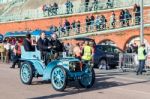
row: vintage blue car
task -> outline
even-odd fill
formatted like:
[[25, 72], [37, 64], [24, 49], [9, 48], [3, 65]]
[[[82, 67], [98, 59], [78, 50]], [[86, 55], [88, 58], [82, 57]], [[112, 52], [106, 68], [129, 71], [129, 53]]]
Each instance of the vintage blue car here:
[[95, 79], [95, 73], [92, 67], [92, 64], [90, 63], [86, 63], [82, 62], [79, 60], [73, 57], [65, 57], [55, 60], [51, 61], [47, 66], [45, 66], [43, 61], [41, 60], [41, 56], [40, 51], [37, 50], [33, 52], [26, 52], [24, 49], [24, 47], [21, 47], [22, 54], [21, 57], [20, 75], [20, 80], [21, 78], [22, 83], [30, 85], [32, 83], [32, 79], [35, 77], [42, 77], [43, 82], [44, 81], [48, 81], [50, 80], [52, 85], [55, 90], [59, 91], [63, 91], [66, 87], [67, 83], [69, 80], [74, 81], [79, 81], [79, 83], [82, 87], [87, 88], [89, 88], [93, 86]]

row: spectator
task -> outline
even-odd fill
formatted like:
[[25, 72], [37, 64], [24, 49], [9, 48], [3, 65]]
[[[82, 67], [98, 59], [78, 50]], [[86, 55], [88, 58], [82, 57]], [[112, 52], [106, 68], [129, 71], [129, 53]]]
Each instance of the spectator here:
[[100, 21], [100, 30], [102, 30], [103, 26], [103, 16], [101, 14]]
[[45, 5], [44, 4], [42, 8], [43, 12], [43, 13], [45, 17], [45, 14], [48, 10], [48, 8], [46, 4]]
[[48, 16], [53, 15], [52, 9], [52, 5], [50, 4], [48, 5], [47, 6], [48, 12]]
[[128, 10], [129, 9], [125, 9], [125, 14], [124, 15], [126, 26], [129, 26], [129, 20], [131, 20], [131, 16], [132, 17]]
[[86, 32], [88, 32], [90, 24], [90, 18], [87, 16], [85, 20], [86, 24]]
[[85, 0], [85, 12], [89, 11], [89, 4], [90, 0]]
[[125, 52], [128, 53], [132, 53], [132, 49], [130, 45], [129, 47], [129, 44], [126, 44], [126, 47]]
[[4, 41], [4, 47], [6, 51], [6, 61], [5, 59], [6, 63], [9, 63], [10, 56], [11, 44], [9, 43], [9, 39], [6, 39], [8, 40]]
[[74, 20], [71, 25], [72, 25], [73, 32], [76, 33], [77, 31], [76, 21]]
[[54, 15], [57, 15], [58, 5], [56, 2], [53, 4], [53, 11]]
[[67, 33], [68, 37], [69, 36], [70, 30], [70, 23], [66, 18], [65, 23], [65, 25]]
[[136, 3], [134, 6], [133, 12], [135, 13], [135, 25], [139, 25], [140, 23], [140, 5], [139, 7]]
[[112, 11], [112, 14], [110, 18], [110, 28], [115, 28], [116, 24], [116, 17], [114, 11]]
[[124, 27], [125, 23], [125, 17], [124, 19], [125, 14], [124, 16], [125, 13], [124, 10], [121, 10], [119, 18], [120, 19], [121, 27]]
[[93, 14], [90, 18], [90, 29], [93, 33], [95, 22], [95, 18]]
[[99, 6], [98, 2], [99, 4], [98, 0], [94, 0], [93, 5], [94, 11], [98, 10], [98, 4]]
[[71, 1], [69, 0], [67, 0], [66, 5], [65, 3], [66, 7], [66, 11], [68, 15], [69, 14], [73, 13], [73, 5]]
[[138, 51], [138, 46], [135, 42], [133, 45], [133, 53], [136, 53], [137, 55]]
[[104, 15], [101, 16], [102, 20], [102, 29], [106, 29], [106, 25], [107, 21]]
[[14, 51], [13, 63], [11, 67], [9, 68], [15, 68], [15, 66], [18, 62], [18, 68], [20, 68], [20, 63], [19, 59], [21, 58], [21, 48], [19, 42], [20, 41], [17, 41], [14, 48], [13, 53]]
[[[58, 29], [59, 35], [60, 38], [64, 33], [65, 35], [66, 33], [64, 28], [61, 23]], [[63, 33], [63, 34], [62, 34], [62, 33]]]
[[69, 56], [69, 54], [70, 44], [68, 43], [65, 45], [66, 55]]
[[100, 16], [97, 16], [96, 19], [96, 30], [99, 31], [100, 30], [100, 26], [101, 22]]
[[107, 4], [107, 8], [112, 8], [113, 6], [113, 1], [112, 0], [108, 0], [106, 4]]
[[79, 34], [80, 33], [80, 29], [81, 25], [79, 19], [77, 22], [77, 33]]

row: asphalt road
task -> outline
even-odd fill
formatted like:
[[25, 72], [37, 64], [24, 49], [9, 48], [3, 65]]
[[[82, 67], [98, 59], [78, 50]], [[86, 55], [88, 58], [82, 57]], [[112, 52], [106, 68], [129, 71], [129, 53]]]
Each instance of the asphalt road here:
[[150, 99], [150, 76], [148, 72], [146, 75], [140, 76], [136, 76], [135, 73], [131, 72], [127, 72], [123, 73], [118, 70], [111, 70], [107, 71], [103, 70], [102, 71], [95, 69], [96, 75], [96, 81], [92, 89], [87, 89], [81, 88], [77, 82], [70, 82], [70, 84], [69, 84], [64, 92], [58, 92], [53, 89], [50, 83], [44, 82], [41, 81], [41, 78], [35, 78], [33, 81], [32, 85], [25, 85], [21, 83], [19, 76], [19, 70], [18, 68], [12, 69], [9, 68], [11, 64], [4, 64], [0, 63], [0, 99]]

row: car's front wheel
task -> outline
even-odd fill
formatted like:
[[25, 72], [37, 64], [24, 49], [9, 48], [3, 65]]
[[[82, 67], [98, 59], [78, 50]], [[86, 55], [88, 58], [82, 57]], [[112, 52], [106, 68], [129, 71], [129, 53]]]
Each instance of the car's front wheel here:
[[88, 68], [84, 71], [86, 72], [84, 73], [79, 81], [79, 84], [84, 88], [91, 88], [93, 85], [95, 81], [95, 73], [93, 68]]
[[54, 89], [58, 91], [63, 91], [66, 87], [66, 80], [67, 76], [66, 78], [66, 73], [65, 69], [61, 66], [58, 66], [54, 67], [51, 73], [51, 82]]

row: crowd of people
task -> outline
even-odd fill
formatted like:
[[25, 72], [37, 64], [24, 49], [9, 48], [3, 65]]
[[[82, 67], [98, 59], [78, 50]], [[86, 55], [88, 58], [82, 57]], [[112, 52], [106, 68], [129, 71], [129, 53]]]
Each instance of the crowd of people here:
[[[95, 11], [100, 9], [100, 3], [102, 3], [98, 0], [84, 0], [84, 2], [82, 2], [80, 10], [81, 9], [85, 8], [83, 9], [85, 10], [81, 12]], [[52, 6], [52, 4], [47, 4], [43, 5], [42, 9], [45, 16], [47, 13], [48, 16], [57, 15], [58, 14], [58, 10], [61, 9], [58, 4], [58, 3], [55, 2]], [[75, 7], [74, 6], [73, 2], [71, 0], [67, 0], [65, 4], [66, 10], [67, 11], [63, 14], [72, 14]], [[108, 0], [106, 3], [106, 8], [108, 9], [109, 8], [113, 8], [114, 2], [113, 4], [113, 0]], [[62, 14], [61, 12], [60, 14]]]
[[50, 27], [50, 31], [55, 32], [57, 32], [57, 35], [60, 37], [65, 36], [69, 36], [72, 32], [72, 34], [76, 34], [90, 32], [102, 31], [102, 30], [118, 28], [118, 26], [121, 27], [127, 27], [134, 24], [130, 22], [134, 22], [132, 21], [135, 20], [134, 23], [135, 25], [139, 25], [140, 23], [140, 10], [139, 12], [140, 7], [135, 4], [134, 9], [132, 14], [128, 9], [124, 9], [120, 10], [120, 13], [117, 17], [116, 14], [113, 10], [111, 13], [110, 17], [105, 17], [105, 15], [101, 14], [102, 15], [98, 14], [96, 15], [92, 14], [88, 15], [85, 17], [85, 21], [77, 19], [78, 20], [74, 20], [71, 22], [67, 19], [65, 19], [64, 23], [60, 22], [59, 26], [51, 25]]

